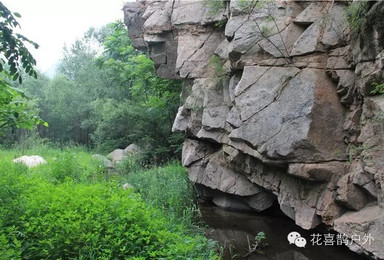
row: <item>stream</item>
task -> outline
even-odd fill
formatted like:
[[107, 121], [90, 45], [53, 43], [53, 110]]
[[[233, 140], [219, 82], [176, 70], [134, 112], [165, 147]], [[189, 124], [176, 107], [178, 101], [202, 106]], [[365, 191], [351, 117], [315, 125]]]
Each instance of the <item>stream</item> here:
[[[312, 234], [322, 233], [316, 230], [305, 230], [295, 225], [293, 221], [279, 212], [278, 205], [275, 205], [273, 209], [263, 214], [232, 211], [225, 210], [209, 203], [203, 203], [199, 205], [203, 222], [208, 226], [207, 233], [207, 237], [218, 241], [224, 249], [224, 253], [223, 259], [255, 259], [262, 260], [266, 259], [270, 260], [320, 260], [329, 259], [345, 260], [366, 259], [365, 257], [352, 252], [345, 246], [336, 245], [336, 235], [334, 235], [334, 246], [330, 245], [313, 245], [311, 241]], [[265, 233], [266, 238], [268, 245], [261, 249], [261, 252], [248, 255], [249, 249], [247, 236], [251, 241], [261, 231]], [[307, 242], [305, 247], [299, 247], [294, 244], [290, 244], [287, 238], [292, 231], [298, 232]]]

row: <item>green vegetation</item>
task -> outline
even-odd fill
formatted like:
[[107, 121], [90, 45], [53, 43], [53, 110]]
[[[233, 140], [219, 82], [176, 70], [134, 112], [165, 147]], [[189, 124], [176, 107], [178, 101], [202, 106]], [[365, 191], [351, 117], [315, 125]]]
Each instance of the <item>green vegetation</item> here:
[[263, 2], [265, 2], [265, 0], [264, 1], [258, 0], [238, 0], [238, 5], [240, 8], [241, 9], [247, 13], [251, 13], [255, 8], [262, 8]]
[[371, 94], [378, 94], [383, 95], [384, 93], [384, 82], [380, 84], [379, 84], [375, 82], [373, 82], [372, 85], [374, 88], [371, 92]]
[[[36, 72], [33, 66], [36, 65], [36, 61], [32, 56], [25, 45], [27, 43], [32, 45], [36, 48], [38, 48], [38, 45], [24, 36], [18, 33], [14, 33], [14, 29], [19, 26], [19, 24], [15, 17], [22, 17], [17, 13], [13, 13], [6, 7], [0, 2], [0, 32], [1, 30], [0, 39], [0, 52], [4, 55], [0, 60], [0, 72], [2, 72], [16, 81], [17, 79], [21, 84], [22, 80], [21, 74], [23, 70], [31, 76], [37, 76]], [[5, 64], [9, 66], [6, 69]]]
[[253, 243], [251, 243], [248, 236], [247, 235], [248, 245], [248, 253], [243, 257], [247, 257], [248, 256], [256, 253], [263, 254], [262, 248], [263, 248], [269, 245], [268, 244], [266, 241], [266, 236], [264, 232], [262, 231], [260, 231], [255, 237]]
[[[48, 164], [29, 169], [22, 165], [12, 163], [12, 159], [21, 154], [21, 150], [0, 150], [0, 229], [0, 259], [160, 259], [216, 259], [216, 243], [202, 236], [202, 230], [195, 226], [186, 212], [193, 212], [193, 204], [191, 200], [192, 190], [183, 168], [175, 163], [163, 168], [156, 168], [150, 171], [123, 172], [125, 175], [113, 174], [111, 178], [106, 178], [105, 169], [91, 159], [91, 155], [81, 148], [75, 147], [60, 150], [45, 146], [29, 150], [28, 154], [40, 153], [46, 157]], [[129, 179], [135, 189], [123, 189], [122, 184]]]
[[221, 80], [227, 77], [227, 72], [223, 64], [223, 60], [218, 56], [216, 55], [212, 55], [208, 65], [209, 69], [212, 70], [211, 76], [213, 80]]
[[19, 24], [15, 17], [20, 17], [20, 14], [12, 12], [0, 2], [0, 77], [0, 134], [3, 135], [10, 129], [23, 128], [33, 129], [37, 125], [41, 124], [48, 125], [36, 115], [36, 111], [32, 109], [27, 97], [23, 92], [15, 88], [11, 84], [12, 81], [17, 81], [22, 84], [22, 78], [21, 74], [24, 72], [31, 76], [36, 77], [36, 72], [33, 67], [36, 62], [24, 44], [31, 44], [37, 49], [38, 45], [24, 36], [13, 31]]
[[366, 13], [369, 6], [369, 2], [367, 1], [355, 1], [349, 5], [347, 9], [346, 8], [347, 12], [348, 21], [351, 27], [352, 31], [357, 32], [359, 32], [363, 24], [366, 20]]
[[127, 182], [134, 186], [136, 190], [140, 193], [143, 199], [148, 203], [164, 210], [169, 213], [170, 218], [182, 219], [188, 223], [193, 219], [195, 211], [194, 194], [192, 185], [188, 179], [186, 171], [183, 167], [180, 167], [179, 163], [174, 161], [164, 167], [157, 167], [147, 171], [138, 171], [127, 174], [125, 178]]
[[209, 14], [214, 15], [220, 12], [225, 10], [226, 6], [226, 1], [222, 0], [203, 0], [203, 3], [208, 9]]
[[[4, 137], [0, 137], [0, 144], [10, 147], [31, 133], [19, 130], [19, 128], [35, 129], [36, 124], [43, 124], [50, 127], [39, 126], [36, 130], [39, 136], [62, 146], [69, 144], [79, 144], [106, 154], [117, 148], [124, 148], [134, 142], [143, 149], [142, 164], [147, 165], [161, 164], [180, 157], [183, 135], [170, 132], [180, 102], [181, 82], [161, 79], [156, 75], [153, 63], [144, 53], [136, 50], [132, 47], [125, 25], [119, 21], [97, 29], [91, 28], [85, 33], [83, 38], [75, 42], [72, 46], [63, 48], [63, 58], [57, 66], [57, 74], [52, 79], [35, 72], [32, 66], [35, 62], [31, 56], [24, 57], [22, 53], [15, 53], [13, 57], [18, 57], [22, 60], [25, 71], [16, 70], [16, 65], [10, 65], [11, 75], [20, 82], [13, 82], [13, 87], [6, 81], [0, 81], [0, 131]], [[9, 50], [3, 48], [0, 52], [8, 54]], [[38, 79], [27, 74], [38, 75]]]
[[[4, 5], [0, 3], [0, 169], [0, 259], [218, 259], [216, 242], [206, 239], [202, 228], [197, 225], [193, 190], [184, 168], [173, 160], [179, 158], [183, 136], [171, 133], [172, 124], [179, 104], [180, 82], [161, 79], [156, 75], [152, 61], [142, 52], [135, 50], [132, 46], [123, 22], [109, 24], [97, 30], [92, 28], [71, 46], [63, 48], [63, 59], [59, 62], [56, 76], [50, 78], [35, 71], [34, 66], [36, 62], [23, 44], [38, 45], [12, 30], [19, 25], [15, 18], [21, 15], [9, 11]], [[124, 148], [132, 143], [139, 145], [142, 151], [138, 157], [127, 159], [114, 170], [107, 168], [89, 154], [90, 150], [106, 153], [118, 148]], [[12, 159], [26, 154], [42, 156], [49, 163], [33, 168], [13, 163]], [[126, 182], [132, 183], [133, 188], [124, 189]], [[167, 164], [148, 170], [149, 166]]]
[[259, 247], [262, 247], [267, 245], [266, 240], [266, 236], [264, 232], [262, 231], [258, 233], [255, 237], [255, 241], [258, 243]]

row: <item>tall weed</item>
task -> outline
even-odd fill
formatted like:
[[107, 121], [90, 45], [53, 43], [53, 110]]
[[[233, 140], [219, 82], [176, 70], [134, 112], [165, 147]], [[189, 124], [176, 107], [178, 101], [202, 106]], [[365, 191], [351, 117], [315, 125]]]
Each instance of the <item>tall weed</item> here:
[[194, 202], [195, 194], [192, 185], [188, 179], [186, 169], [181, 166], [179, 162], [174, 161], [163, 167], [157, 167], [150, 170], [142, 170], [129, 172], [123, 179], [134, 187], [134, 188], [148, 204], [161, 209], [167, 216], [170, 220], [170, 224], [174, 221], [183, 224], [185, 229], [189, 232], [201, 232], [202, 230], [198, 227], [197, 210], [196, 204]]

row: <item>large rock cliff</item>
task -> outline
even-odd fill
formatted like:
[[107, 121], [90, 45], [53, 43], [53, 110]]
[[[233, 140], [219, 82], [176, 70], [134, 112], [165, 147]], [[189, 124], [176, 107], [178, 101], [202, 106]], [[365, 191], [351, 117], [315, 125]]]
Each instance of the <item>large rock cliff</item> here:
[[[183, 79], [185, 83], [181, 95], [183, 102], [175, 119], [173, 130], [185, 133], [182, 163], [188, 169], [189, 177], [200, 195], [221, 207], [244, 210], [264, 211], [277, 200], [281, 210], [303, 228], [310, 229], [322, 225], [351, 238], [349, 246], [352, 250], [365, 253], [375, 258], [384, 258], [384, 213], [383, 204], [384, 174], [383, 123], [384, 99], [381, 95], [371, 96], [373, 86], [384, 82], [384, 3], [371, 1], [354, 7], [354, 22], [352, 30], [346, 14], [350, 1], [252, 1], [232, 0], [220, 1], [152, 0], [126, 4], [124, 8], [125, 19], [133, 45], [138, 49], [147, 49], [159, 75], [164, 78]], [[357, 235], [362, 238], [370, 234], [375, 242], [353, 239]]]

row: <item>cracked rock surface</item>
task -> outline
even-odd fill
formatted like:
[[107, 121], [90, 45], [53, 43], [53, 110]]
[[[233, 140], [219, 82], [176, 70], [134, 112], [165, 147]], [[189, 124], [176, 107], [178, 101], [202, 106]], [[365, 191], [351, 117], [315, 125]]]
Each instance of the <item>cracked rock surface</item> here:
[[377, 259], [384, 259], [383, 235], [384, 190], [384, 97], [372, 96], [373, 82], [384, 83], [384, 2], [371, 1], [366, 6], [366, 17], [358, 31], [350, 29], [346, 15], [347, 1], [271, 1], [255, 8], [249, 8], [237, 0], [223, 1], [223, 8], [212, 12], [202, 1], [170, 0], [141, 0], [124, 6], [125, 21], [133, 44], [136, 48], [148, 50], [160, 77], [185, 80], [183, 93], [190, 93], [181, 106], [175, 119], [173, 130], [185, 133], [182, 162], [201, 197], [212, 200], [219, 207], [260, 212], [268, 208], [277, 200], [282, 211], [299, 226], [309, 229], [322, 225], [351, 237], [357, 232], [362, 236], [369, 233], [376, 236], [374, 244], [368, 245], [356, 240], [351, 245], [351, 249]]

